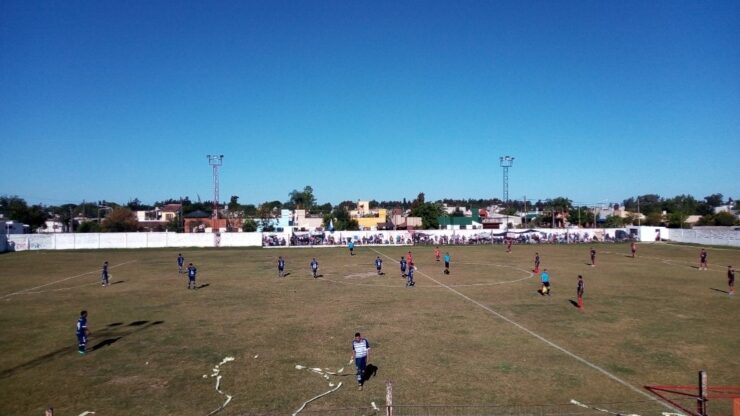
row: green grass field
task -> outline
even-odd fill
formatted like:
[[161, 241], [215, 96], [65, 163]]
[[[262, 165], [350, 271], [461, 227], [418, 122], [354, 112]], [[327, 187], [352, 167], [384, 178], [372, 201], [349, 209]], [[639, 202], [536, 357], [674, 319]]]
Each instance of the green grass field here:
[[[307, 400], [342, 382], [341, 388], [307, 405], [302, 414], [372, 414], [371, 402], [385, 405], [385, 380], [393, 380], [394, 400], [397, 414], [476, 414], [476, 408], [413, 407], [432, 404], [459, 405], [543, 406], [574, 414], [604, 414], [567, 404], [571, 399], [644, 416], [670, 410], [640, 394], [646, 384], [696, 384], [698, 369], [707, 370], [710, 385], [740, 385], [739, 332], [740, 299], [727, 295], [726, 265], [740, 266], [740, 250], [708, 248], [710, 271], [697, 271], [698, 246], [640, 244], [637, 259], [629, 258], [627, 244], [598, 245], [597, 267], [590, 267], [587, 245], [516, 246], [510, 255], [500, 246], [441, 247], [452, 255], [452, 275], [445, 276], [430, 247], [357, 247], [352, 258], [344, 248], [298, 249], [182, 249], [183, 256], [198, 267], [198, 290], [186, 290], [186, 278], [176, 272], [177, 249], [28, 252], [0, 254], [0, 415], [40, 415], [47, 406], [54, 406], [57, 416], [93, 411], [98, 415], [207, 415], [223, 404], [227, 394], [233, 398], [219, 415], [262, 414], [291, 414]], [[354, 366], [349, 364], [352, 336], [360, 330], [372, 344], [370, 363], [378, 368], [361, 392], [355, 387]], [[74, 328], [80, 309], [88, 309], [92, 334], [85, 357], [77, 355]], [[404, 288], [397, 261], [410, 248], [417, 263], [416, 288]], [[538, 295], [539, 278], [531, 272], [535, 250], [542, 256], [542, 266], [550, 271], [553, 290], [551, 298]], [[577, 275], [583, 274], [586, 282], [585, 311], [573, 306]], [[111, 263], [111, 287], [100, 288], [99, 267], [105, 259]], [[708, 404], [712, 414], [729, 415], [730, 401], [716, 399]], [[288, 276], [278, 280], [275, 263], [278, 254], [286, 257]], [[295, 365], [344, 371], [328, 378]], [[311, 279], [308, 264], [313, 256], [319, 259], [321, 278]], [[213, 368], [227, 356], [235, 359], [219, 367], [221, 395], [217, 391]], [[385, 276], [374, 274], [373, 259], [383, 257]]]

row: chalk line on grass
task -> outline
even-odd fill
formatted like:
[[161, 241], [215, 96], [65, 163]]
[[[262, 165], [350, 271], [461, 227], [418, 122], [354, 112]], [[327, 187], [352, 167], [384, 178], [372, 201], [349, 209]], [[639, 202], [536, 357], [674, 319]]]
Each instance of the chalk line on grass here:
[[[671, 410], [678, 410], [656, 399], [652, 396], [597, 365], [569, 351], [509, 318], [487, 306], [473, 299], [453, 288], [443, 283], [424, 273], [418, 273], [423, 276], [468, 301], [489, 312], [495, 316], [513, 325], [521, 330], [563, 353], [595, 370], [624, 386], [641, 395]], [[372, 248], [370, 249], [387, 258], [392, 259], [391, 257]]]
[[306, 401], [293, 413], [292, 412], [292, 416], [295, 416], [303, 410], [307, 404], [315, 400], [331, 393], [337, 390], [341, 387], [343, 383], [341, 381], [337, 386], [330, 390], [314, 397]]
[[[78, 278], [92, 274], [99, 273], [101, 272], [99, 270], [95, 270], [72, 276], [71, 276], [41, 285], [29, 288], [14, 292], [1, 296], [0, 295], [0, 299], [4, 299], [8, 297], [42, 288], [69, 280]], [[116, 268], [138, 261], [136, 260], [132, 260], [130, 261], [111, 266], [110, 265], [110, 269]]]

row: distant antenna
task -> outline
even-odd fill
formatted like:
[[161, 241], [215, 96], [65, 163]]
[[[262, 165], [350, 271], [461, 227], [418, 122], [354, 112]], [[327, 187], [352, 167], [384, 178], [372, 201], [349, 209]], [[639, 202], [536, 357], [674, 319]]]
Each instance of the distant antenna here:
[[211, 155], [207, 155], [209, 164], [213, 169], [214, 197], [213, 201], [212, 224], [212, 229], [217, 229], [218, 212], [219, 190], [219, 167], [222, 166], [223, 155]]
[[509, 179], [508, 170], [513, 164], [514, 157], [506, 156], [502, 156], [504, 157], [500, 157], [500, 165], [503, 169], [503, 202], [508, 204], [509, 198]]

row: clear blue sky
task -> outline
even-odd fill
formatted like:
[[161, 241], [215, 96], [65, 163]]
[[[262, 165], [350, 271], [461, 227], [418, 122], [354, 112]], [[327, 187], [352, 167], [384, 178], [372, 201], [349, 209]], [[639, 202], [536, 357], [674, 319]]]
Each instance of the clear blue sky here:
[[699, 198], [717, 192], [740, 198], [740, 1], [446, 1], [233, 1], [204, 2], [24, 1], [4, 0], [0, 2], [0, 144], [3, 172], [0, 176], [0, 194], [19, 195], [30, 202], [50, 204], [103, 199], [123, 203], [136, 197], [147, 203], [171, 197], [212, 198], [212, 181], [206, 153], [225, 154], [221, 175], [221, 201], [237, 194], [243, 204], [287, 199], [289, 191], [311, 185], [319, 202], [365, 199], [411, 199], [423, 191], [429, 199], [502, 197], [501, 155], [515, 156], [509, 182], [511, 199], [566, 196], [577, 202], [619, 201], [638, 194], [656, 193], [666, 197], [687, 193]]

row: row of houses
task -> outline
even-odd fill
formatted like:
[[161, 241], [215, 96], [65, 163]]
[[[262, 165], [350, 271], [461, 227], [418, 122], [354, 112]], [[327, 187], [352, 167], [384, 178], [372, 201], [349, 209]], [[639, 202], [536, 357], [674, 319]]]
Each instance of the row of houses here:
[[[134, 211], [141, 231], [164, 231], [167, 225], [176, 220], [181, 220], [185, 232], [241, 232], [246, 219], [241, 212], [233, 213], [225, 209], [218, 211], [218, 218], [214, 219], [212, 212], [196, 211], [182, 215], [182, 204], [170, 204], [150, 210]], [[507, 215], [500, 213], [502, 207], [495, 205], [483, 208], [443, 205], [444, 214], [437, 218], [440, 229], [450, 229], [461, 230], [518, 228], [544, 213], [537, 210]], [[411, 211], [402, 209], [370, 208], [369, 201], [359, 200], [356, 209], [349, 211], [349, 216], [357, 222], [361, 231], [418, 229], [422, 227], [422, 218], [409, 215]], [[320, 215], [312, 215], [303, 209], [293, 210], [282, 209], [274, 211], [270, 217], [254, 219], [257, 224], [257, 231], [269, 230], [280, 231], [292, 230], [299, 231], [321, 231], [332, 228], [332, 224], [324, 224], [324, 218]], [[630, 215], [636, 215], [644, 221], [645, 215], [628, 212], [622, 207], [617, 205], [592, 209], [597, 220], [604, 220], [610, 216], [626, 217]], [[29, 226], [5, 219], [0, 216], [0, 233], [13, 234], [29, 233]], [[37, 231], [42, 233], [69, 232], [69, 225], [52, 219]], [[556, 226], [563, 227], [570, 225], [567, 213], [553, 212], [553, 219]], [[73, 222], [77, 224], [97, 220], [92, 218], [76, 217]], [[733, 212], [730, 206], [715, 207], [715, 212]], [[701, 216], [689, 216], [687, 223], [692, 224], [697, 222]]]

